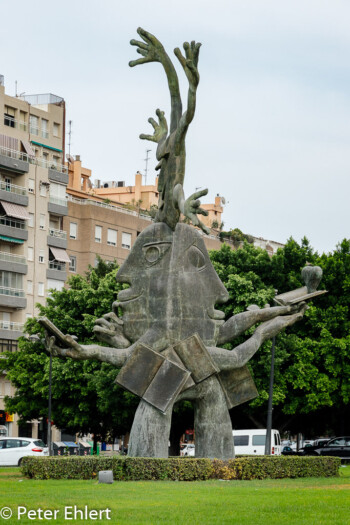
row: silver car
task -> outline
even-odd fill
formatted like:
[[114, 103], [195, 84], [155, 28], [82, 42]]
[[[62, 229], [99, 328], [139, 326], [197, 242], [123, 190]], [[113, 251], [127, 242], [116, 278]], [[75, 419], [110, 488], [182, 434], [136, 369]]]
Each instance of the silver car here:
[[43, 456], [48, 455], [48, 449], [42, 440], [38, 439], [17, 437], [18, 438], [0, 437], [0, 466], [13, 466], [20, 465], [24, 456]]

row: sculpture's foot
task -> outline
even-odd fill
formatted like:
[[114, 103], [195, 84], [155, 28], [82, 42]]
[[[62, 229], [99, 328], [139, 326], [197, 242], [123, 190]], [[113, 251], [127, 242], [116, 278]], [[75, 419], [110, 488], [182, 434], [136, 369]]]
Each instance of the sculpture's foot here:
[[168, 458], [169, 438], [173, 405], [170, 406], [165, 414], [164, 414], [143, 400], [141, 400], [136, 411], [130, 435], [128, 451], [128, 456], [139, 457], [151, 457]]

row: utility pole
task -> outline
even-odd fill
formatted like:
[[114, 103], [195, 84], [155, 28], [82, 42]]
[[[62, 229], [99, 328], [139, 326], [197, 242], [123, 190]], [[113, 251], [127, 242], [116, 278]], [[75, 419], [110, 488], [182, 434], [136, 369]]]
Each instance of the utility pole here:
[[72, 120], [69, 120], [68, 124], [69, 126], [68, 136], [69, 136], [68, 148], [68, 152], [69, 156], [71, 153], [71, 149], [70, 151], [71, 145], [71, 135], [72, 131], [71, 130], [72, 124]]
[[146, 163], [145, 169], [145, 173], [144, 178], [145, 176], [145, 186], [147, 182], [148, 166], [149, 156], [149, 152], [153, 151], [151, 149], [147, 149], [146, 152], [146, 158], [144, 159]]
[[270, 375], [269, 396], [268, 404], [267, 419], [266, 437], [265, 446], [265, 455], [271, 455], [271, 444], [272, 422], [272, 413], [273, 409], [272, 404], [273, 393], [274, 371], [275, 344], [275, 335], [272, 340], [271, 363]]

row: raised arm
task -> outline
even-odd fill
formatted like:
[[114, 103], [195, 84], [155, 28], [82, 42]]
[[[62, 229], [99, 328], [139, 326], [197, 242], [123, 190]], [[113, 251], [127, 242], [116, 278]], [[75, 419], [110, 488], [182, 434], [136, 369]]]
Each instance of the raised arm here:
[[130, 45], [137, 46], [137, 52], [144, 57], [129, 62], [130, 67], [151, 62], [158, 62], [162, 64], [167, 77], [171, 100], [171, 109], [170, 132], [171, 133], [176, 130], [182, 115], [182, 105], [179, 86], [178, 77], [173, 64], [160, 41], [152, 34], [139, 27], [137, 32], [143, 40], [143, 42], [133, 39], [130, 41]]

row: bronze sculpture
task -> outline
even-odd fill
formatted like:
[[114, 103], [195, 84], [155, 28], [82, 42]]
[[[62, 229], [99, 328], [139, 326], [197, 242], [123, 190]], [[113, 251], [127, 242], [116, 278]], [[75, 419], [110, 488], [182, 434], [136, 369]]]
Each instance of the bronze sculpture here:
[[[141, 55], [140, 59], [130, 62], [130, 67], [154, 61], [161, 63], [167, 76], [171, 100], [171, 116], [169, 133], [164, 113], [157, 108], [158, 122], [151, 118], [150, 122], [154, 129], [153, 135], [141, 135], [140, 138], [156, 142], [159, 175], [159, 207], [154, 223], [139, 235], [128, 258], [118, 271], [117, 280], [131, 286], [120, 292], [111, 312], [96, 322], [94, 329], [95, 335], [110, 346], [81, 345], [68, 335], [47, 335], [47, 347], [53, 354], [79, 359], [97, 359], [122, 367], [117, 379], [120, 384], [141, 397], [130, 435], [129, 454], [133, 456], [167, 457], [172, 410], [175, 402], [185, 399], [193, 401], [195, 414], [196, 456], [227, 459], [235, 456], [229, 408], [255, 397], [257, 393], [246, 364], [265, 340], [301, 319], [307, 307], [305, 301], [310, 295], [320, 293], [315, 291], [319, 281], [312, 284], [313, 290], [294, 291], [292, 300], [283, 297], [274, 307], [252, 308], [225, 321], [223, 313], [214, 306], [228, 301], [228, 293], [213, 268], [199, 230], [179, 222], [182, 214], [203, 230], [208, 231], [197, 215], [206, 213], [200, 206], [199, 198], [208, 190], [198, 192], [185, 199], [183, 189], [185, 170], [185, 139], [187, 130], [195, 111], [197, 86], [199, 82], [198, 63], [200, 44], [194, 42], [184, 44], [185, 57], [178, 48], [174, 51], [189, 81], [187, 108], [183, 114], [178, 79], [174, 66], [162, 45], [153, 35], [139, 28], [138, 33], [143, 41], [131, 41]], [[216, 346], [232, 340], [260, 321], [255, 333], [242, 344], [230, 351]], [[116, 313], [119, 306], [124, 313], [121, 320]]]

